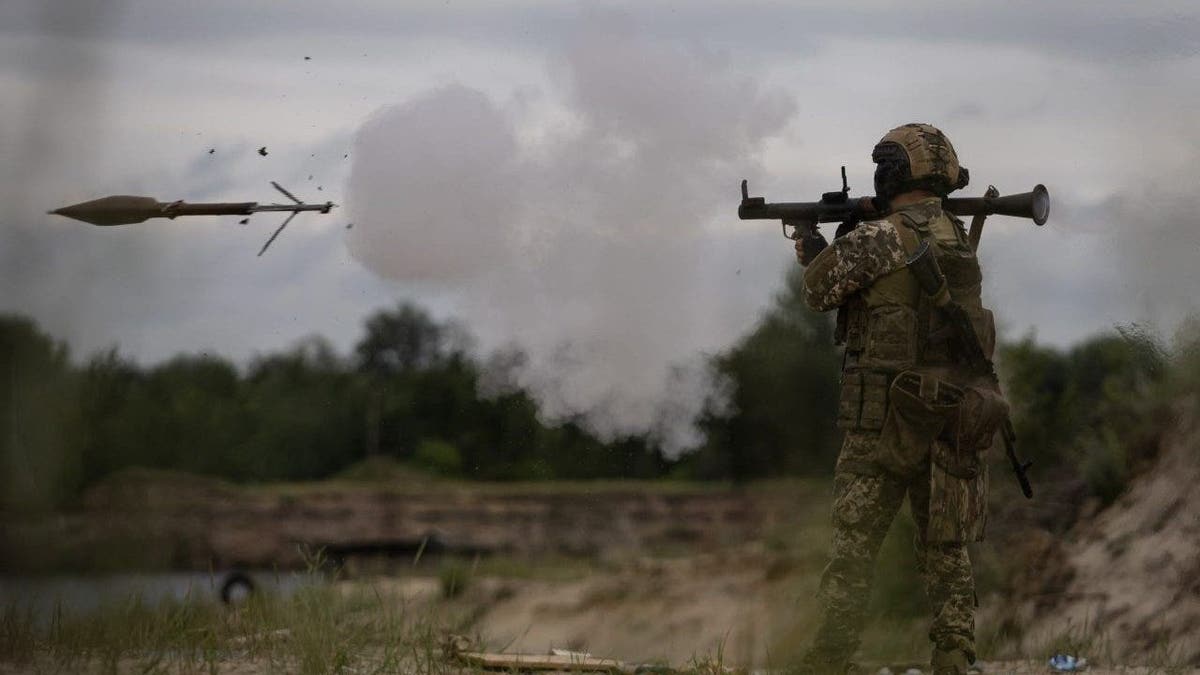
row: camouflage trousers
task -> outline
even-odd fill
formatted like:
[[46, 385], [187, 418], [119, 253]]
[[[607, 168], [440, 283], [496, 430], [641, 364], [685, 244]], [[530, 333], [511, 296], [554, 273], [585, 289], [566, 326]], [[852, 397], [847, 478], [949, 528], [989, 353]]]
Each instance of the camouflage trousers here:
[[929, 522], [930, 477], [927, 469], [906, 479], [873, 469], [870, 461], [876, 436], [850, 431], [843, 446], [836, 473], [833, 512], [834, 532], [829, 562], [823, 573], [819, 594], [822, 610], [821, 622], [813, 644], [804, 661], [815, 672], [842, 672], [858, 647], [865, 620], [877, 553], [907, 493], [918, 534], [915, 542], [919, 569], [933, 614], [929, 636], [936, 650], [964, 652], [973, 662], [975, 593], [971, 565], [965, 544], [929, 544], [923, 538]]

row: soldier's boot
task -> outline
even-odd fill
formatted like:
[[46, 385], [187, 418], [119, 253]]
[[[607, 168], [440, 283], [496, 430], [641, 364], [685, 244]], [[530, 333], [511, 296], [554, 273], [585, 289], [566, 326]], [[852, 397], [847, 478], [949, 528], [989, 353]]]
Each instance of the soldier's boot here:
[[970, 663], [968, 656], [964, 651], [956, 649], [950, 650], [943, 650], [935, 648], [932, 656], [931, 665], [933, 675], [968, 675]]

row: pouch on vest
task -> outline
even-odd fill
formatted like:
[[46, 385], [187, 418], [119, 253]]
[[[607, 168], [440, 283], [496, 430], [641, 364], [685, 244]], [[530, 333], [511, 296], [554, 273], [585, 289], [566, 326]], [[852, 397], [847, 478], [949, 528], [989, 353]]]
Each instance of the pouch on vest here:
[[932, 445], [956, 414], [963, 395], [961, 389], [934, 376], [905, 370], [896, 377], [889, 388], [887, 414], [880, 437], [877, 461], [882, 468], [900, 475], [912, 474], [923, 467]]
[[981, 472], [986, 450], [992, 445], [995, 434], [1009, 413], [1009, 407], [1001, 395], [995, 389], [976, 386], [964, 388], [961, 403], [952, 425], [947, 426], [933, 455], [933, 461], [953, 476], [964, 479], [973, 479]]
[[868, 316], [863, 357], [877, 367], [897, 369], [911, 365], [917, 358], [916, 312], [911, 308], [900, 305], [887, 305], [871, 309]]
[[842, 429], [876, 431], [883, 427], [886, 412], [889, 377], [884, 373], [861, 370], [843, 371], [839, 399], [837, 426]]

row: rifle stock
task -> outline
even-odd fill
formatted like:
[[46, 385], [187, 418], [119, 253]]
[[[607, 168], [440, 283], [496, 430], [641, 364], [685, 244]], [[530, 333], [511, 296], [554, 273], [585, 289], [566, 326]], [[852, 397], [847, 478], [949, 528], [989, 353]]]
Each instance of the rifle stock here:
[[1005, 447], [1005, 451], [1011, 467], [1016, 476], [1023, 494], [1028, 499], [1032, 499], [1033, 492], [1027, 473], [1028, 468], [1032, 465], [1032, 461], [1021, 461], [1018, 457], [1015, 450], [1016, 436], [1010, 417], [1006, 417], [1001, 429], [1001, 433]]

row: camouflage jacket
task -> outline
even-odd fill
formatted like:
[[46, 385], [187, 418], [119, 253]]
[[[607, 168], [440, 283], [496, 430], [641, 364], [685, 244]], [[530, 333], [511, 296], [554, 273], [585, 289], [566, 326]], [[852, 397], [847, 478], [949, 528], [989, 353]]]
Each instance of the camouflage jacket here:
[[898, 208], [885, 219], [863, 223], [855, 230], [837, 239], [812, 260], [804, 276], [805, 303], [818, 312], [846, 306], [845, 333], [839, 335], [854, 363], [867, 367], [896, 372], [915, 367], [934, 366], [957, 369], [959, 364], [949, 351], [949, 332], [940, 314], [931, 310], [912, 274], [907, 269], [907, 260], [923, 240], [932, 244], [939, 266], [945, 276], [951, 296], [968, 312], [989, 358], [994, 344], [994, 326], [990, 312], [981, 303], [982, 273], [961, 221], [942, 210], [940, 199], [933, 197]]
[[904, 244], [895, 225], [886, 220], [864, 222], [853, 231], [836, 239], [813, 260], [806, 270], [804, 280], [804, 300], [815, 311], [827, 311], [841, 306], [849, 297], [872, 284], [875, 280], [905, 267], [907, 258]]

